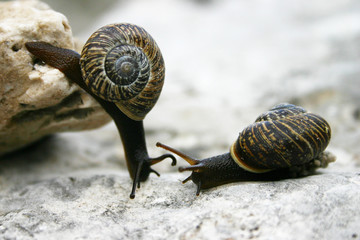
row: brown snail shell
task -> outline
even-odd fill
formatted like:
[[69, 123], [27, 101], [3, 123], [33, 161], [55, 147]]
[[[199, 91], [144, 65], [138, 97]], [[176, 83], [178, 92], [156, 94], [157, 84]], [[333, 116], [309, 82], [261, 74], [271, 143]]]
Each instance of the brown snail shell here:
[[258, 173], [264, 172], [275, 169], [290, 167], [296, 165], [301, 165], [319, 156], [319, 154], [325, 150], [331, 138], [331, 128], [325, 119], [315, 114], [309, 113], [301, 107], [289, 104], [282, 104], [276, 106], [267, 112], [260, 115], [255, 122], [247, 127], [241, 132], [239, 137], [231, 147], [230, 153], [235, 162], [244, 169], [251, 172]]
[[103, 27], [93, 33], [85, 45], [81, 53], [80, 64], [83, 77], [85, 83], [94, 94], [107, 101], [114, 102], [121, 111], [130, 118], [138, 121], [142, 120], [155, 104], [159, 97], [164, 82], [165, 72], [164, 61], [161, 52], [153, 38], [142, 28], [138, 26], [130, 24], [111, 24]]

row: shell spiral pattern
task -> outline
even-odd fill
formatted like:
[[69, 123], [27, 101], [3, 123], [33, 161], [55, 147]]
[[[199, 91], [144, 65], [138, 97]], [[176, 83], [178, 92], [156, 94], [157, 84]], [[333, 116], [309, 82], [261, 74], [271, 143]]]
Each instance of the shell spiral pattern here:
[[300, 165], [317, 158], [321, 152], [325, 150], [331, 138], [331, 130], [329, 124], [321, 117], [315, 114], [308, 113], [303, 108], [289, 104], [284, 104], [276, 106], [269, 111], [259, 116], [254, 123], [249, 126], [242, 131], [237, 141], [231, 147], [231, 153], [232, 157], [239, 166], [249, 171], [258, 173], [280, 168], [284, 168], [296, 165]]
[[164, 62], [159, 48], [151, 36], [142, 28], [138, 26], [130, 24], [111, 24], [101, 28], [92, 35], [85, 45], [81, 54], [80, 65], [84, 81], [94, 94], [107, 101], [114, 102], [125, 115], [134, 120], [142, 120], [155, 104], [159, 97], [163, 85], [165, 73]]

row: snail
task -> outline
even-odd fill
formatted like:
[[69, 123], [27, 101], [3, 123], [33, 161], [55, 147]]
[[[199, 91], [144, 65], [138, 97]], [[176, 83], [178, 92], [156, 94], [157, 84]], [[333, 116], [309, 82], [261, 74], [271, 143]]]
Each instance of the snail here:
[[172, 165], [176, 165], [176, 158], [171, 154], [165, 154], [155, 158], [150, 158], [147, 151], [143, 122], [144, 117], [153, 108], [159, 97], [164, 81], [164, 74], [165, 70], [163, 57], [154, 39], [141, 27], [126, 23], [106, 25], [94, 32], [83, 47], [81, 55], [74, 51], [67, 49], [56, 47], [48, 43], [35, 41], [25, 43], [26, 48], [35, 56], [47, 64], [58, 69], [95, 99], [113, 119], [117, 127], [122, 140], [128, 170], [133, 182], [130, 198], [134, 199], [136, 187], [140, 188], [140, 182], [145, 181], [151, 172], [160, 175], [151, 166], [167, 158], [172, 158]]
[[197, 186], [197, 196], [201, 190], [232, 182], [243, 181], [270, 180], [278, 180], [291, 177], [296, 177], [309, 175], [317, 168], [327, 166], [329, 162], [335, 161], [335, 156], [328, 152], [324, 152], [329, 143], [331, 136], [331, 129], [326, 120], [315, 114], [307, 112], [304, 108], [286, 103], [276, 105], [276, 106], [259, 116], [254, 123], [245, 128], [230, 148], [230, 152], [201, 160], [194, 159], [183, 153], [173, 148], [158, 142], [157, 146], [165, 149], [181, 157], [188, 162], [191, 166], [178, 168], [180, 172], [187, 171], [192, 171], [191, 175], [182, 182], [185, 183], [191, 179]]

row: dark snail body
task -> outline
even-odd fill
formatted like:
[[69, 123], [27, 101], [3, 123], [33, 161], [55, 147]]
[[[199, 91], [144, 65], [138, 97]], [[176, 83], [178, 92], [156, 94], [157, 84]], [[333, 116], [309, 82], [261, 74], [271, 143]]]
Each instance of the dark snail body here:
[[164, 62], [160, 51], [152, 37], [143, 29], [137, 26], [129, 24], [112, 24], [101, 28], [93, 34], [85, 45], [81, 55], [71, 50], [56, 47], [44, 42], [29, 42], [25, 44], [29, 51], [47, 64], [60, 70], [69, 78], [97, 100], [100, 104], [113, 119], [120, 134], [125, 152], [128, 170], [133, 181], [133, 185], [130, 197], [134, 199], [136, 186], [140, 187], [140, 182], [146, 180], [151, 172], [159, 174], [150, 167], [166, 158], [172, 158], [172, 165], [176, 164], [175, 158], [170, 154], [165, 154], [156, 158], [150, 158], [147, 151], [144, 129], [142, 120], [155, 104], [159, 97], [164, 79]]
[[192, 171], [191, 176], [183, 181], [184, 183], [191, 179], [197, 186], [197, 194], [203, 189], [209, 188], [232, 182], [242, 181], [271, 180], [277, 180], [292, 177], [303, 176], [313, 172], [317, 167], [325, 167], [329, 162], [334, 161], [334, 157], [328, 153], [324, 152], [331, 138], [331, 130], [329, 125], [324, 119], [317, 115], [311, 113], [307, 113], [303, 108], [289, 104], [280, 104], [258, 117], [255, 122], [247, 127], [240, 133], [239, 137], [231, 147], [230, 152], [218, 156], [212, 157], [202, 160], [196, 160], [174, 149], [160, 143], [156, 144], [178, 155], [191, 164], [191, 166], [179, 168], [179, 171]]

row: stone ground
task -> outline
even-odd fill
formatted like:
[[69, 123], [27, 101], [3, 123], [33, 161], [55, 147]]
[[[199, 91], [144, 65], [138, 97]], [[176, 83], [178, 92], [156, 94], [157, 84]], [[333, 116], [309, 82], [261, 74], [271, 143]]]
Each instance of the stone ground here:
[[[0, 158], [0, 238], [9, 239], [360, 239], [360, 151], [358, 145], [360, 137], [360, 2], [355, 0], [311, 1], [282, 0], [270, 1], [203, 0], [194, 1], [166, 0], [154, 1], [138, 0], [134, 1], [109, 1], [109, 7], [93, 15], [95, 6], [82, 6], [74, 1], [62, 2], [61, 7], [50, 1], [51, 6], [69, 17], [74, 33], [83, 41], [100, 26], [114, 22], [131, 22], [142, 26], [150, 32], [162, 50], [167, 68], [166, 82], [158, 104], [146, 118], [145, 123], [150, 155], [155, 156], [165, 152], [155, 147], [155, 142], [160, 141], [185, 151], [199, 158], [226, 152], [242, 128], [254, 121], [257, 116], [277, 103], [288, 102], [298, 104], [328, 120], [332, 128], [333, 137], [328, 149], [337, 156], [337, 161], [311, 177], [274, 182], [242, 183], [230, 184], [206, 191], [195, 197], [195, 184], [189, 183], [182, 185], [179, 181], [187, 177], [166, 161], [155, 167], [161, 174], [160, 179], [154, 175], [138, 190], [135, 200], [128, 199], [131, 182], [126, 170], [121, 142], [112, 123], [95, 131], [55, 134], [23, 150]], [[179, 158], [178, 165], [187, 165]]]

